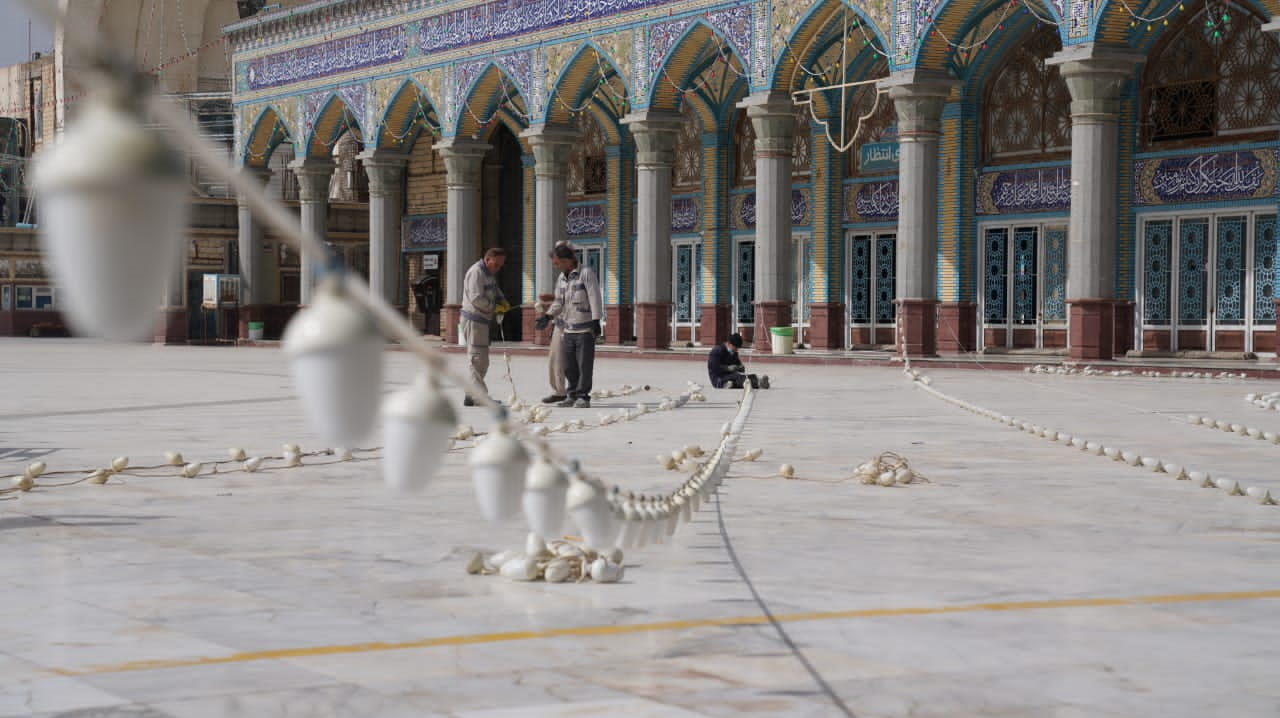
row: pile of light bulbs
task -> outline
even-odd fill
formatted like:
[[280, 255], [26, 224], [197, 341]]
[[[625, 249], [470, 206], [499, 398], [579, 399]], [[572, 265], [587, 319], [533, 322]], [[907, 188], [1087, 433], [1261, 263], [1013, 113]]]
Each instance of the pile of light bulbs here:
[[863, 484], [887, 487], [917, 483], [928, 483], [928, 479], [911, 468], [907, 459], [893, 452], [884, 452], [859, 465], [855, 471], [855, 475]]

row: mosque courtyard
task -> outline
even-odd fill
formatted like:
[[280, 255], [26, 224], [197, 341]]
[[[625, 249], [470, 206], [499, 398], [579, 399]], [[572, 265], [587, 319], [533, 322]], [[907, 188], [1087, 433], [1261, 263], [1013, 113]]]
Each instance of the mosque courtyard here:
[[[1, 339], [0, 473], [5, 489], [35, 460], [47, 464], [32, 490], [0, 494], [0, 717], [154, 718], [277, 717], [770, 716], [1114, 718], [1280, 716], [1280, 521], [1279, 414], [1267, 400], [1280, 383], [1219, 365], [1187, 377], [1104, 372], [1036, 373], [981, 364], [959, 369], [916, 363], [917, 381], [894, 362], [771, 363], [744, 352], [748, 367], [771, 376], [773, 389], [756, 393], [737, 454], [762, 449], [756, 461], [735, 461], [717, 495], [662, 544], [626, 551], [620, 583], [519, 581], [464, 571], [471, 556], [524, 547], [528, 529], [519, 521], [493, 525], [480, 518], [466, 462], [474, 441], [458, 440], [423, 494], [394, 494], [383, 486], [377, 433], [346, 462], [309, 432], [282, 353], [274, 349], [113, 345], [74, 339]], [[706, 399], [664, 412], [652, 408], [707, 378], [700, 351], [654, 360], [603, 351], [597, 358], [596, 389], [651, 388], [596, 400], [590, 409], [554, 409], [542, 426], [580, 419], [584, 426], [547, 434], [557, 453], [579, 459], [585, 472], [634, 492], [668, 493], [688, 477], [656, 460], [690, 445], [714, 447], [743, 392], [705, 388]], [[548, 392], [544, 356], [498, 352], [488, 377], [492, 395], [535, 401]], [[858, 466], [887, 452], [903, 458], [920, 479], [887, 487], [859, 481]], [[386, 389], [408, 385], [417, 371], [413, 356], [388, 351]], [[487, 410], [462, 407], [462, 391], [448, 386], [462, 422], [482, 434], [493, 425]], [[129, 465], [100, 485], [80, 480], [122, 456]], [[165, 451], [202, 465], [192, 479], [166, 462]], [[228, 458], [230, 447], [264, 459], [254, 473]], [[302, 466], [286, 467], [284, 444], [300, 446]], [[626, 410], [635, 417], [601, 425]]]

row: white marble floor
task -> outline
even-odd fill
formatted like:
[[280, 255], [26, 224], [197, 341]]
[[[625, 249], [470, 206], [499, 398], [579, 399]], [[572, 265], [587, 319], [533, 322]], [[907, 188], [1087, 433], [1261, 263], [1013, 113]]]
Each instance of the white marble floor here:
[[[1280, 716], [1280, 507], [1068, 448], [965, 411], [922, 391], [895, 368], [770, 365], [774, 388], [758, 395], [743, 445], [765, 449], [759, 462], [736, 462], [722, 493], [667, 543], [626, 556], [626, 581], [613, 585], [518, 583], [463, 572], [471, 552], [520, 546], [523, 526], [485, 524], [476, 512], [461, 442], [425, 494], [404, 497], [383, 490], [377, 450], [357, 452], [355, 462], [315, 455], [296, 468], [182, 477], [161, 462], [166, 450], [206, 463], [225, 458], [228, 446], [276, 456], [287, 441], [320, 450], [293, 396], [283, 355], [271, 349], [120, 347], [77, 340], [0, 340], [0, 474], [13, 475], [35, 458], [73, 475], [42, 477], [44, 483], [73, 480], [124, 455], [135, 468], [106, 484], [39, 488], [0, 503], [0, 715], [76, 718], [349, 717], [777, 716], [1103, 718]], [[938, 391], [1025, 421], [1267, 489], [1280, 498], [1279, 445], [1186, 423], [1187, 413], [1280, 432], [1280, 415], [1245, 402], [1245, 394], [1280, 390], [1280, 383], [1262, 380], [1049, 376], [977, 369], [927, 371]], [[638, 491], [669, 491], [685, 477], [659, 468], [654, 456], [691, 443], [711, 446], [736, 408], [737, 392], [710, 390], [708, 402], [583, 432], [554, 434], [553, 445], [599, 476]], [[651, 384], [644, 396], [598, 400], [590, 411], [557, 409], [547, 423], [579, 417], [594, 425], [601, 414], [659, 399], [705, 377], [702, 359], [651, 361], [601, 356], [596, 387]], [[932, 483], [882, 489], [849, 480], [858, 464], [885, 450], [900, 453]], [[521, 355], [510, 362], [520, 397], [546, 394], [544, 360]], [[389, 388], [407, 383], [415, 371], [410, 356], [388, 353]], [[512, 393], [499, 355], [489, 377], [494, 396]], [[485, 430], [487, 413], [458, 404], [464, 421]], [[783, 462], [796, 467], [796, 481], [776, 477]]]

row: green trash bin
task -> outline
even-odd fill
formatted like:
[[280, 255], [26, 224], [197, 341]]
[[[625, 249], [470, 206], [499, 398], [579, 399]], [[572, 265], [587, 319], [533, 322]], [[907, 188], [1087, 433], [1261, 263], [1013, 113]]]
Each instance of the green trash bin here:
[[251, 321], [247, 323], [247, 338], [251, 341], [262, 341], [264, 338], [264, 333], [265, 323], [258, 321]]
[[790, 326], [783, 327], [774, 327], [770, 328], [772, 352], [774, 354], [794, 354], [794, 329]]

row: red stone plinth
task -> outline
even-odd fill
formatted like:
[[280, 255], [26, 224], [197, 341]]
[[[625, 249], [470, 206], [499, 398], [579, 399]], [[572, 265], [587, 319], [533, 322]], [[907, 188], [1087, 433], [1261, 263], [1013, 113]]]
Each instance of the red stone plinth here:
[[813, 349], [833, 350], [843, 348], [845, 336], [846, 306], [842, 303], [824, 303], [810, 305], [809, 345]]
[[441, 334], [447, 344], [456, 345], [459, 340], [458, 329], [461, 313], [461, 305], [457, 304], [444, 304], [442, 311], [442, 321]]
[[636, 304], [636, 348], [641, 349], [666, 349], [670, 347], [670, 316], [671, 304], [663, 302], [645, 302]]
[[1069, 326], [1070, 340], [1069, 355], [1072, 360], [1083, 361], [1110, 360], [1114, 355], [1115, 325], [1115, 301], [1108, 299], [1075, 299], [1069, 303]]
[[156, 325], [156, 332], [153, 338], [155, 343], [166, 344], [186, 344], [189, 340], [188, 310], [184, 307], [171, 307], [162, 309]]
[[977, 304], [970, 302], [948, 302], [939, 304], [938, 312], [937, 350], [941, 352], [970, 352], [975, 350], [977, 333]]
[[708, 346], [725, 341], [733, 331], [732, 316], [732, 307], [728, 305], [701, 305], [699, 309], [700, 313], [700, 323], [698, 333], [701, 343]]
[[771, 336], [770, 329], [774, 327], [782, 327], [791, 326], [791, 303], [787, 301], [758, 301], [754, 303], [755, 315], [755, 325], [753, 349], [758, 352], [772, 352]]
[[912, 299], [897, 299], [900, 327], [895, 346], [896, 351], [901, 352], [905, 343], [905, 352], [908, 357], [931, 357], [937, 355], [937, 336], [938, 302], [934, 300]]
[[605, 306], [605, 314], [607, 319], [605, 329], [605, 343], [618, 345], [631, 341], [635, 338], [634, 317], [634, 309], [631, 305]]

